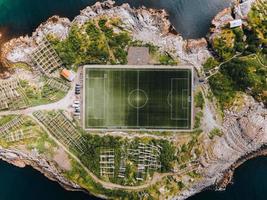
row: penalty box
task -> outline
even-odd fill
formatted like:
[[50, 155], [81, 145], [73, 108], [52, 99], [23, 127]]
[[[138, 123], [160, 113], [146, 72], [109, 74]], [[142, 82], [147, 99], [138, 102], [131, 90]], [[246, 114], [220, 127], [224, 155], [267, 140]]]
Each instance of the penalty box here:
[[192, 93], [193, 81], [193, 67], [189, 66], [140, 66], [96, 65], [84, 66], [83, 95], [83, 125], [85, 130], [97, 130], [102, 129], [119, 130], [123, 129], [132, 130], [190, 130], [192, 127], [192, 121], [193, 97]]

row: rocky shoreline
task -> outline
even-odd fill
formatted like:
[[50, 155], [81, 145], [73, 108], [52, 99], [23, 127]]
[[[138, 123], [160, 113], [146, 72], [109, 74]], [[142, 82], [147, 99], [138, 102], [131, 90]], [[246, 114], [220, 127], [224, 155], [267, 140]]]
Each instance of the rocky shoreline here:
[[241, 158], [228, 169], [228, 171], [226, 171], [223, 178], [217, 185], [215, 189], [220, 190], [224, 190], [228, 184], [234, 184], [233, 179], [234, 174], [235, 170], [247, 161], [257, 157], [263, 156], [267, 156], [267, 146], [265, 145], [258, 150], [247, 155], [242, 158]]
[[36, 152], [26, 153], [19, 151], [15, 149], [5, 149], [0, 147], [0, 159], [18, 167], [23, 168], [27, 166], [31, 166], [32, 167], [36, 170], [40, 172], [49, 179], [57, 182], [63, 187], [67, 190], [74, 191], [86, 191], [83, 189], [78, 185], [74, 183], [69, 180], [67, 180], [53, 163], [42, 157]]
[[[103, 15], [112, 17], [117, 16], [121, 18], [124, 23], [124, 29], [132, 33], [133, 38], [137, 40], [141, 40], [146, 43], [152, 43], [157, 46], [163, 51], [167, 51], [173, 56], [179, 58], [181, 62], [190, 63], [194, 66], [197, 71], [201, 71], [203, 62], [211, 55], [208, 49], [208, 43], [206, 39], [202, 38], [198, 40], [185, 40], [179, 35], [173, 31], [173, 28], [168, 19], [167, 13], [163, 10], [147, 9], [145, 8], [133, 9], [127, 4], [120, 6], [114, 6], [114, 2], [108, 1], [103, 3], [97, 3], [93, 6], [88, 7], [81, 11], [81, 14], [75, 18], [72, 22], [66, 18], [61, 18], [57, 16], [51, 17], [48, 21], [41, 24], [36, 30], [31, 37], [27, 36], [11, 40], [2, 47], [1, 61], [4, 66], [8, 68], [13, 63], [20, 62], [24, 62], [30, 65], [32, 64], [29, 56], [34, 50], [39, 42], [45, 34], [52, 33], [61, 39], [66, 38], [70, 27], [73, 23], [81, 25], [90, 19]], [[251, 97], [247, 97], [246, 105], [243, 105], [241, 111], [234, 108], [230, 111], [226, 113], [225, 121], [221, 125], [224, 132], [224, 136], [209, 144], [206, 155], [201, 159], [202, 172], [205, 176], [191, 187], [184, 191], [178, 196], [172, 199], [183, 200], [205, 189], [213, 186], [219, 189], [224, 189], [231, 181], [235, 169], [247, 160], [260, 155], [267, 155], [267, 147], [261, 148], [267, 144], [267, 112], [263, 105], [254, 101]], [[17, 166], [22, 167], [29, 165], [41, 172], [50, 179], [58, 182], [65, 188], [69, 190], [83, 190], [80, 186], [71, 182], [61, 175], [61, 173], [52, 163], [36, 155], [31, 155], [25, 154], [16, 150], [9, 150], [0, 148], [0, 158], [8, 162]], [[233, 19], [231, 9], [228, 8], [219, 13], [214, 19], [212, 33], [214, 34], [226, 23]], [[238, 10], [240, 6], [238, 4], [234, 11], [245, 17], [245, 13], [241, 10]]]
[[56, 16], [51, 17], [45, 22], [40, 25], [32, 35], [13, 39], [2, 46], [2, 51], [0, 59], [4, 67], [9, 68], [12, 63], [21, 62], [32, 64], [29, 56], [33, 51], [37, 43], [41, 40], [43, 36], [49, 33], [54, 34], [58, 39], [63, 39], [67, 36], [70, 26], [74, 24], [82, 25], [88, 20], [99, 16], [120, 17], [124, 23], [122, 28], [132, 33], [133, 39], [142, 41], [145, 43], [151, 43], [160, 47], [161, 50], [169, 52], [173, 57], [179, 57], [180, 61], [183, 62], [190, 63], [196, 67], [196, 69], [200, 69], [205, 60], [210, 56], [210, 54], [207, 48], [207, 41], [203, 38], [196, 40], [185, 40], [175, 32], [173, 27], [168, 19], [168, 15], [164, 10], [160, 10], [143, 8], [134, 9], [129, 6], [129, 4], [123, 4], [120, 6], [115, 6], [113, 1], [107, 1], [103, 3], [97, 3], [84, 9], [71, 23], [69, 19]]

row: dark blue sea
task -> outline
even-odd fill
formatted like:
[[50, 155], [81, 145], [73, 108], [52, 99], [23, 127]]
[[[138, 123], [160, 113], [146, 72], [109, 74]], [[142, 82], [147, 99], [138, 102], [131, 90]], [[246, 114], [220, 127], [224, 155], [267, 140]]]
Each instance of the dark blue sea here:
[[[65, 16], [72, 18], [79, 13], [80, 10], [86, 6], [94, 4], [97, 0], [0, 0], [0, 27], [8, 27], [10, 33], [17, 35], [31, 33], [40, 23], [44, 21], [52, 15], [57, 14], [61, 16]], [[130, 3], [133, 7], [138, 7], [143, 5], [147, 7], [158, 8], [163, 8], [167, 10], [170, 15], [170, 20], [179, 32], [186, 38], [196, 38], [205, 36], [209, 28], [210, 22], [216, 13], [229, 5], [231, 0], [116, 0], [117, 4], [120, 4], [126, 2]]]
[[[42, 22], [51, 16], [55, 14], [68, 17], [72, 19], [75, 15], [79, 14], [79, 10], [88, 5], [92, 5], [96, 0], [0, 0], [0, 32], [5, 33], [4, 37], [8, 38], [21, 35], [29, 34]], [[81, 192], [70, 192], [65, 190], [56, 183], [47, 179], [38, 172], [29, 167], [22, 169], [17, 168], [4, 162], [0, 161], [0, 200], [92, 200], [97, 199]], [[143, 5], [154, 8], [164, 8], [170, 13], [170, 19], [177, 31], [181, 33], [186, 38], [196, 38], [205, 36], [209, 28], [210, 22], [214, 15], [220, 10], [228, 6], [231, 0], [118, 0], [117, 4], [124, 2], [128, 2], [133, 6], [138, 7]], [[234, 184], [227, 187], [226, 191], [221, 192], [205, 191], [189, 199], [190, 200], [267, 200], [267, 157], [260, 157], [247, 162], [237, 169], [234, 178]]]
[[[49, 180], [40, 173], [30, 167], [23, 168], [23, 169], [15, 167], [0, 160], [0, 200], [72, 200], [99, 200], [96, 198], [88, 195], [82, 192], [70, 192], [65, 190], [57, 183]], [[267, 200], [267, 157], [259, 157], [248, 161], [236, 170], [234, 176], [234, 184], [228, 186], [225, 191], [219, 192], [208, 190], [189, 198], [188, 200]]]

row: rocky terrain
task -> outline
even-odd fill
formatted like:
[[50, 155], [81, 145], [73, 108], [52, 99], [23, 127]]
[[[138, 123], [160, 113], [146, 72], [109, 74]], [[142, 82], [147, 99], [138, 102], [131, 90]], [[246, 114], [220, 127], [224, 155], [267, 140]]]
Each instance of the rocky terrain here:
[[251, 97], [246, 97], [246, 104], [242, 106], [241, 110], [240, 110], [233, 106], [231, 110], [225, 112], [224, 122], [223, 122], [222, 126], [224, 134], [223, 137], [219, 137], [214, 141], [209, 144], [206, 144], [206, 154], [201, 158], [202, 172], [204, 176], [204, 179], [195, 184], [187, 191], [175, 198], [176, 199], [185, 199], [194, 194], [201, 191], [206, 188], [212, 186], [218, 187], [223, 186], [222, 189], [230, 182], [233, 170], [248, 159], [261, 154], [260, 151], [264, 151], [264, 147], [267, 143], [267, 109], [262, 104], [257, 102]]
[[[24, 62], [32, 66], [30, 55], [34, 50], [40, 41], [46, 34], [51, 33], [61, 39], [65, 39], [72, 24], [82, 25], [90, 19], [102, 16], [117, 17], [123, 20], [123, 29], [128, 30], [136, 40], [140, 40], [146, 43], [150, 42], [159, 47], [161, 50], [166, 51], [175, 57], [178, 57], [181, 62], [190, 63], [200, 72], [202, 71], [202, 65], [210, 55], [207, 46], [208, 42], [204, 38], [197, 40], [184, 40], [180, 35], [173, 33], [173, 28], [169, 22], [167, 13], [163, 10], [145, 9], [147, 8], [132, 9], [127, 3], [120, 6], [114, 6], [114, 2], [109, 1], [102, 3], [97, 3], [93, 6], [85, 8], [72, 22], [66, 18], [52, 17], [46, 22], [40, 25], [36, 30], [31, 37], [27, 36], [14, 39], [2, 46], [1, 63], [6, 67], [10, 67], [12, 63]], [[247, 159], [258, 154], [262, 147], [267, 144], [267, 110], [261, 103], [257, 102], [250, 96], [244, 95], [244, 104], [240, 105], [236, 105], [232, 107], [224, 113], [224, 119], [222, 122], [218, 120], [214, 109], [206, 109], [204, 113], [204, 120], [203, 124], [210, 124], [211, 127], [204, 127], [204, 130], [210, 130], [214, 127], [219, 127], [223, 132], [223, 137], [216, 137], [213, 141], [205, 140], [205, 155], [201, 157], [200, 167], [202, 178], [195, 183], [191, 187], [184, 190], [177, 196], [172, 198], [182, 200], [208, 187], [216, 185], [225, 186], [231, 180], [232, 170]], [[78, 189], [81, 187], [70, 182], [61, 176], [59, 171], [50, 163], [34, 154], [27, 155], [15, 150], [10, 150], [0, 149], [0, 156], [2, 159], [22, 167], [29, 164], [50, 178], [59, 182], [65, 187], [71, 189]], [[231, 9], [225, 9], [216, 16], [212, 22], [213, 26], [211, 31], [214, 35], [227, 23], [233, 19]], [[235, 11], [240, 18], [245, 18], [252, 2], [248, 0], [246, 4], [236, 6]], [[211, 106], [213, 102], [207, 100], [206, 104]]]
[[68, 180], [64, 177], [63, 177], [61, 173], [58, 169], [53, 163], [48, 161], [41, 156], [36, 152], [27, 153], [25, 152], [19, 151], [15, 149], [5, 149], [0, 147], [0, 159], [4, 160], [5, 161], [18, 167], [22, 167], [22, 168], [28, 165], [39, 171], [51, 180], [56, 181], [63, 187], [68, 190], [82, 190], [82, 188], [78, 185]]
[[186, 41], [180, 36], [174, 33], [173, 32], [173, 28], [168, 19], [168, 15], [164, 10], [146, 9], [147, 8], [132, 9], [127, 3], [120, 6], [114, 6], [114, 2], [110, 1], [102, 3], [97, 3], [93, 6], [85, 8], [72, 22], [65, 18], [61, 18], [57, 16], [52, 17], [38, 27], [31, 37], [27, 36], [14, 39], [3, 45], [2, 50], [1, 60], [4, 66], [10, 66], [8, 63], [24, 62], [30, 64], [32, 64], [29, 56], [33, 51], [37, 44], [43, 36], [49, 33], [57, 36], [58, 38], [63, 39], [67, 36], [69, 28], [72, 24], [77, 24], [81, 25], [90, 19], [102, 16], [119, 17], [123, 22], [123, 29], [128, 30], [136, 40], [140, 40], [146, 43], [150, 42], [159, 47], [164, 51], [167, 51], [175, 57], [179, 57], [181, 61], [193, 64], [198, 69], [200, 69], [202, 64], [210, 55], [207, 49], [207, 43], [205, 39], [191, 40]]

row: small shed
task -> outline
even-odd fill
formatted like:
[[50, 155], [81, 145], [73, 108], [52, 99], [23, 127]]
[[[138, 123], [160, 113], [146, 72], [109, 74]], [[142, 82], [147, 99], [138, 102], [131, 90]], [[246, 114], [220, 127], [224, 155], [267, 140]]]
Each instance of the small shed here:
[[233, 28], [242, 26], [242, 20], [241, 19], [237, 19], [237, 20], [230, 21], [230, 28]]
[[65, 69], [63, 69], [60, 74], [69, 81], [72, 82], [74, 80], [75, 76], [75, 75], [72, 71]]

